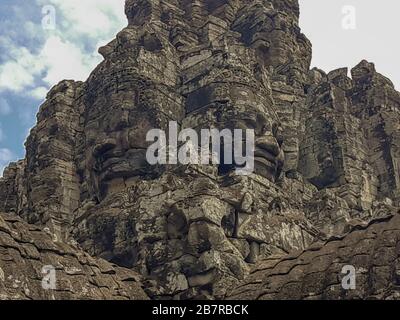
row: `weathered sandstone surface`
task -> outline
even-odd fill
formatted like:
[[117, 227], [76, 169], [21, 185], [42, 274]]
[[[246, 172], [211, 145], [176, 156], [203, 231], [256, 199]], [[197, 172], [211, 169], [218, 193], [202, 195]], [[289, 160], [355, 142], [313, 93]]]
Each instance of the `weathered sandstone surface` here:
[[[0, 213], [0, 300], [9, 299], [39, 300], [62, 299], [72, 300], [83, 299], [144, 300], [148, 299], [140, 284], [141, 277], [135, 272], [111, 264], [101, 259], [91, 257], [86, 253], [76, 247], [56, 241], [51, 234], [33, 225], [28, 224], [18, 217], [12, 214]], [[54, 286], [52, 286], [49, 270], [50, 266], [54, 268]], [[51, 290], [45, 290], [51, 286]]]
[[[0, 210], [29, 222], [24, 228], [39, 228], [48, 230], [59, 246], [73, 242], [88, 254], [140, 274], [147, 294], [153, 299], [222, 299], [236, 286], [235, 297], [255, 298], [266, 297], [303, 298], [308, 296], [331, 297], [326, 293], [331, 283], [314, 281], [313, 266], [327, 277], [335, 277], [341, 260], [329, 268], [329, 262], [342, 252], [334, 248], [350, 248], [345, 260], [354, 261], [355, 268], [365, 268], [350, 240], [356, 235], [359, 242], [370, 241], [376, 249], [360, 243], [360, 249], [367, 258], [386, 246], [386, 241], [397, 241], [398, 230], [390, 224], [370, 222], [397, 214], [400, 202], [400, 96], [390, 80], [378, 73], [372, 63], [363, 61], [351, 70], [339, 69], [328, 73], [310, 68], [312, 45], [299, 28], [299, 6], [296, 0], [127, 0], [125, 8], [129, 24], [110, 43], [99, 50], [104, 59], [85, 82], [63, 81], [50, 90], [37, 116], [37, 123], [26, 143], [26, 159], [9, 165], [0, 181]], [[256, 155], [255, 172], [248, 176], [236, 176], [234, 165], [150, 165], [146, 159], [146, 133], [153, 128], [168, 130], [169, 121], [176, 121], [180, 128], [207, 129], [254, 129], [256, 137]], [[327, 261], [317, 264], [305, 259], [308, 269], [292, 284], [302, 288], [291, 291], [289, 278], [298, 276], [278, 264], [264, 272], [272, 257], [300, 265], [304, 256], [283, 257], [292, 252], [306, 250], [307, 259], [313, 259], [314, 244], [332, 237], [339, 237], [318, 250], [336, 250], [334, 254], [326, 253]], [[359, 298], [381, 294], [377, 288], [387, 288], [394, 278], [388, 278], [394, 260], [387, 258], [372, 287], [355, 292]], [[22, 256], [5, 260], [0, 254], [0, 264], [19, 266], [31, 258]], [[102, 295], [109, 298], [119, 296], [118, 281]], [[367, 230], [341, 237], [362, 223], [372, 223]], [[369, 237], [372, 226], [382, 225], [382, 236]], [[396, 255], [397, 244], [391, 242], [387, 250]], [[273, 274], [283, 269], [279, 284], [267, 287], [279, 280]], [[83, 297], [79, 289], [73, 289], [70, 297]], [[102, 291], [94, 286], [92, 297], [99, 298]], [[80, 282], [94, 276], [89, 272], [81, 276]], [[105, 282], [112, 278], [106, 272], [103, 276]], [[0, 277], [0, 294], [5, 294]], [[261, 283], [247, 285], [254, 278]], [[379, 266], [367, 261], [372, 269]], [[324, 287], [315, 289], [307, 286], [318, 285]], [[334, 298], [350, 296], [332, 294]]]

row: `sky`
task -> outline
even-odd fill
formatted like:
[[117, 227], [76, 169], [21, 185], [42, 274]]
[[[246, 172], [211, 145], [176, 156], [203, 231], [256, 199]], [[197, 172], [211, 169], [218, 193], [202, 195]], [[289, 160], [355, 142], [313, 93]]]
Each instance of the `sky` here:
[[301, 9], [300, 24], [302, 31], [313, 43], [313, 59], [312, 64], [326, 71], [330, 71], [342, 67], [352, 68], [364, 59], [375, 63], [377, 71], [388, 77], [394, 82], [396, 89], [400, 91], [400, 44], [398, 32], [400, 31], [400, 1], [395, 0], [299, 0]]
[[[0, 177], [7, 163], [23, 158], [25, 154], [24, 143], [30, 130], [35, 124], [37, 111], [49, 89], [63, 79], [86, 80], [91, 71], [103, 59], [97, 52], [98, 47], [110, 41], [127, 24], [124, 12], [124, 0], [0, 0]], [[387, 76], [400, 88], [400, 43], [397, 33], [400, 28], [400, 20], [398, 16], [400, 9], [400, 2], [392, 0], [305, 0], [299, 0], [301, 8], [301, 28], [313, 44], [313, 60], [312, 65], [328, 71], [341, 67], [353, 67], [364, 58], [375, 63], [378, 71]]]

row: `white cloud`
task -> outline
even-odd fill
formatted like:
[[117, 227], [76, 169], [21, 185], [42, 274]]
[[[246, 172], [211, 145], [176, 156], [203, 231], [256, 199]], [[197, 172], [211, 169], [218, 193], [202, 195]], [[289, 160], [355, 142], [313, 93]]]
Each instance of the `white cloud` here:
[[92, 54], [86, 54], [76, 45], [68, 41], [66, 41], [57, 36], [51, 36], [46, 42], [39, 56], [40, 59], [45, 62], [47, 69], [47, 73], [43, 80], [50, 86], [58, 82], [63, 79], [86, 80], [86, 78], [99, 61], [99, 57]]
[[0, 67], [0, 91], [9, 91], [19, 94], [27, 93], [32, 97], [39, 100], [43, 99], [47, 90], [63, 79], [86, 80], [93, 68], [101, 61], [101, 57], [97, 52], [97, 44], [106, 42], [114, 38], [116, 33], [126, 25], [126, 19], [124, 13], [124, 0], [36, 0], [36, 4], [40, 6], [54, 5], [56, 15], [56, 30], [44, 30], [39, 23], [35, 23], [22, 15], [20, 16], [29, 20], [15, 22], [15, 30], [22, 35], [32, 34], [36, 38], [41, 40], [36, 48], [29, 48], [21, 46], [16, 42], [16, 37], [11, 37], [0, 36], [0, 46], [7, 49], [9, 58]]
[[34, 89], [30, 91], [29, 90], [29, 95], [35, 99], [38, 100], [43, 100], [45, 99], [48, 92], [48, 88], [46, 87], [38, 87]]
[[6, 63], [0, 66], [0, 91], [4, 90], [8, 90], [16, 92], [20, 92], [34, 83], [35, 77], [37, 75], [45, 69], [44, 61], [40, 60], [25, 47], [19, 47], [10, 42], [6, 49], [9, 51], [9, 55], [13, 57], [12, 60], [7, 61]]
[[68, 31], [71, 37], [76, 36], [80, 37], [82, 35], [94, 38], [99, 37], [103, 37], [110, 32], [114, 32], [115, 27], [121, 28], [125, 22], [124, 7], [125, 0], [67, 0], [38, 0], [38, 3], [42, 5], [54, 5], [56, 9], [56, 20], [58, 24], [68, 25]]
[[3, 174], [4, 168], [8, 165], [10, 161], [12, 161], [15, 157], [11, 150], [4, 148], [0, 148], [0, 178]]
[[7, 89], [11, 91], [20, 92], [27, 86], [33, 84], [34, 78], [31, 70], [27, 70], [20, 64], [16, 61], [11, 61], [0, 67], [0, 90]]

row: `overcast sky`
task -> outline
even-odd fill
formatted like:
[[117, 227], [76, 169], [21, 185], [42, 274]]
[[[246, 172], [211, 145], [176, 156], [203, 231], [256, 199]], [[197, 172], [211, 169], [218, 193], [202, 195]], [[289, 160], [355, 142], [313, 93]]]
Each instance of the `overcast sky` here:
[[[35, 115], [49, 88], [63, 79], [85, 80], [91, 71], [102, 59], [97, 53], [98, 47], [112, 39], [126, 24], [124, 13], [124, 0], [0, 0], [0, 175], [6, 163], [25, 157], [23, 144], [30, 129], [35, 123]], [[400, 86], [400, 45], [398, 33], [400, 29], [400, 1], [394, 0], [300, 0], [301, 10], [301, 28], [313, 43], [314, 58], [313, 65], [327, 71], [343, 66], [352, 67], [363, 59], [375, 62], [378, 71], [392, 79], [398, 89]], [[55, 17], [50, 9], [48, 5], [54, 6]], [[51, 28], [54, 21], [56, 28]]]
[[313, 44], [313, 65], [327, 71], [346, 66], [352, 68], [363, 59], [374, 62], [378, 71], [391, 79], [399, 91], [400, 87], [400, 39], [399, 35], [400, 27], [400, 0], [299, 0], [301, 8], [301, 28]]

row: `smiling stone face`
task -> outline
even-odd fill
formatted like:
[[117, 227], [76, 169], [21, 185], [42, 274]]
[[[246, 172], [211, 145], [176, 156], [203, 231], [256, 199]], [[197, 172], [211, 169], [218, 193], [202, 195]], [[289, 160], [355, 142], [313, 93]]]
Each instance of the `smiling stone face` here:
[[[146, 159], [146, 150], [149, 145], [145, 138], [148, 131], [152, 129], [159, 129], [167, 131], [168, 121], [182, 121], [183, 127], [192, 127], [199, 130], [213, 127], [219, 129], [253, 129], [256, 137], [255, 172], [273, 181], [278, 177], [283, 166], [282, 135], [269, 88], [269, 75], [265, 67], [254, 62], [256, 53], [253, 49], [245, 47], [235, 34], [215, 41], [209, 51], [193, 48], [179, 59], [175, 46], [180, 47], [177, 43], [168, 41], [174, 38], [176, 26], [172, 26], [169, 39], [164, 36], [169, 34], [161, 30], [158, 34], [148, 23], [142, 29], [137, 26], [160, 14], [149, 0], [145, 6], [134, 2], [129, 10], [130, 26], [122, 31], [110, 44], [100, 49], [106, 60], [97, 68], [88, 81], [91, 95], [87, 97], [88, 110], [86, 118], [87, 139], [86, 157], [89, 167], [92, 193], [100, 200], [113, 188], [117, 190], [136, 178], [153, 178], [158, 176], [163, 169], [149, 165]], [[221, 3], [216, 6], [205, 5], [203, 14], [210, 9], [217, 16], [226, 12], [234, 12], [232, 4]], [[107, 68], [111, 65], [115, 68], [112, 74], [107, 74]], [[120, 63], [121, 59], [126, 62], [122, 70]], [[266, 33], [268, 26], [263, 22], [263, 29]], [[199, 64], [204, 65], [203, 69], [198, 68]], [[103, 88], [100, 83], [109, 85]], [[131, 58], [127, 58], [128, 51]], [[94, 100], [90, 96], [97, 96]], [[180, 85], [181, 89], [175, 89]]]
[[151, 179], [158, 176], [163, 168], [150, 166], [146, 159], [146, 151], [149, 145], [146, 141], [146, 134], [153, 129], [167, 130], [169, 121], [181, 121], [184, 115], [181, 95], [175, 90], [178, 80], [177, 67], [178, 61], [174, 48], [161, 34], [156, 34], [151, 27], [138, 28], [130, 26], [118, 34], [118, 38], [99, 50], [105, 58], [88, 79], [88, 92], [84, 97], [84, 102], [87, 108], [85, 116], [85, 160], [87, 167], [86, 175], [90, 177], [89, 194], [99, 201], [109, 193], [130, 185], [130, 181], [140, 178], [145, 179]]
[[[206, 68], [199, 69], [193, 52], [190, 57], [192, 64], [188, 62], [184, 71], [184, 79], [188, 79], [183, 87], [183, 91], [186, 96], [186, 109], [187, 115], [183, 123], [184, 127], [195, 128], [199, 133], [201, 129], [210, 128], [215, 128], [221, 131], [227, 129], [231, 130], [240, 129], [244, 132], [249, 129], [254, 131], [255, 139], [255, 173], [265, 177], [274, 182], [280, 174], [284, 161], [284, 154], [282, 148], [283, 138], [279, 121], [271, 95], [269, 84], [269, 75], [266, 69], [254, 62], [254, 51], [245, 47], [237, 45], [237, 39], [228, 39], [222, 46], [207, 58], [200, 63]], [[224, 173], [233, 170], [236, 166], [225, 167]], [[203, 52], [197, 52], [197, 56], [207, 55]], [[245, 150], [245, 142], [243, 140], [243, 150]]]
[[[279, 34], [281, 25], [274, 9], [269, 2], [250, 1], [246, 8], [238, 1], [177, 1], [168, 3], [147, 0], [143, 1], [127, 1], [127, 13], [130, 25], [118, 35], [117, 39], [101, 50], [107, 60], [93, 74], [88, 84], [97, 99], [89, 100], [86, 117], [87, 160], [94, 194], [98, 195], [101, 204], [91, 208], [88, 220], [77, 220], [75, 235], [92, 253], [141, 271], [149, 281], [147, 288], [154, 297], [199, 298], [222, 297], [229, 286], [246, 276], [250, 264], [275, 252], [304, 248], [315, 236], [313, 229], [306, 221], [302, 212], [288, 207], [277, 210], [272, 204], [283, 196], [275, 185], [284, 167], [283, 133], [272, 91], [273, 72], [271, 67], [288, 61], [289, 51], [283, 58], [279, 51], [283, 50], [288, 36], [283, 31], [278, 41], [272, 33]], [[150, 129], [160, 129], [168, 132], [168, 121], [178, 121], [178, 132], [189, 127], [199, 133], [203, 129], [253, 130], [255, 135], [254, 174], [246, 177], [236, 177], [230, 174], [240, 165], [221, 163], [218, 169], [211, 167], [173, 165], [162, 168], [147, 165], [145, 136]], [[99, 82], [115, 84], [114, 90], [97, 89]], [[96, 239], [103, 233], [107, 239], [93, 242], [84, 239]], [[118, 209], [112, 207], [115, 202], [121, 203]]]
[[[245, 134], [246, 130], [253, 130], [255, 137], [255, 142], [254, 157], [254, 173], [262, 176], [273, 182], [280, 176], [284, 163], [284, 153], [282, 149], [282, 143], [283, 141], [279, 124], [274, 116], [268, 117], [268, 113], [262, 112], [256, 108], [252, 108], [248, 106], [244, 106], [236, 105], [237, 106], [222, 107], [215, 116], [217, 116], [216, 127], [222, 130], [227, 128], [233, 131], [239, 128], [243, 133], [243, 144], [242, 151], [246, 150], [246, 145], [248, 142], [245, 138]], [[236, 167], [234, 165], [232, 169]]]
[[[127, 12], [130, 24], [108, 45], [100, 49], [106, 60], [93, 72], [87, 84], [85, 123], [85, 172], [89, 178], [88, 194], [100, 203], [80, 211], [74, 225], [74, 236], [90, 252], [122, 265], [139, 270], [150, 281], [146, 285], [153, 297], [200, 298], [223, 297], [228, 287], [246, 275], [251, 264], [261, 257], [293, 248], [304, 248], [314, 237], [312, 227], [307, 224], [301, 212], [287, 208], [278, 210], [269, 208], [282, 194], [275, 185], [284, 166], [283, 134], [271, 88], [272, 77], [269, 60], [259, 54], [267, 44], [270, 30], [269, 7], [263, 6], [251, 43], [246, 43], [240, 33], [229, 26], [246, 11], [239, 1], [176, 1], [168, 4], [149, 1], [127, 1]], [[169, 121], [178, 121], [178, 131], [191, 127], [199, 132], [203, 129], [253, 130], [255, 135], [254, 174], [246, 177], [236, 177], [230, 174], [239, 166], [236, 162], [228, 167], [223, 162], [217, 170], [213, 167], [174, 165], [164, 167], [148, 165], [146, 157], [146, 135], [152, 128], [168, 132]], [[293, 213], [290, 218], [285, 217], [288, 212]]]
[[[108, 184], [115, 180], [122, 179], [126, 180], [135, 177], [152, 177], [156, 172], [155, 168], [151, 168], [146, 159], [146, 133], [151, 129], [155, 127], [160, 127], [163, 125], [157, 119], [151, 116], [152, 112], [145, 112], [143, 107], [139, 104], [135, 104], [135, 96], [133, 92], [130, 93], [118, 94], [113, 96], [109, 101], [118, 101], [119, 103], [108, 105], [108, 112], [104, 112], [100, 118], [88, 121], [88, 127], [96, 127], [95, 131], [89, 131], [87, 137], [91, 147], [87, 149], [87, 155], [88, 163], [91, 169], [92, 178], [96, 183], [100, 194], [106, 193]], [[94, 103], [93, 108], [104, 106], [101, 102], [100, 104]]]
[[158, 176], [162, 171], [161, 166], [151, 166], [146, 159], [146, 152], [151, 142], [146, 142], [146, 134], [153, 129], [167, 130], [169, 122], [182, 116], [179, 112], [179, 107], [171, 117], [165, 114], [165, 109], [161, 110], [153, 88], [147, 88], [114, 94], [108, 99], [109, 103], [105, 103], [102, 99], [94, 102], [92, 109], [88, 112], [87, 131], [86, 137], [88, 145], [86, 155], [95, 191], [101, 199], [115, 183], [126, 183], [135, 178], [152, 179]]

